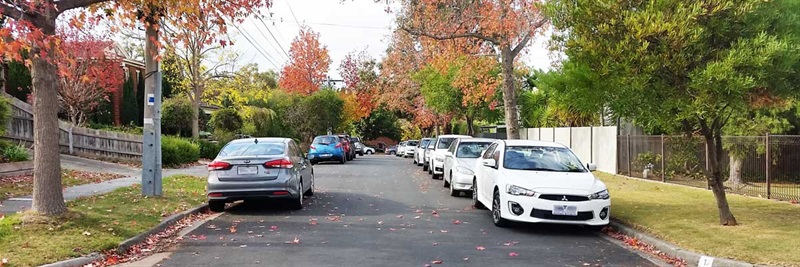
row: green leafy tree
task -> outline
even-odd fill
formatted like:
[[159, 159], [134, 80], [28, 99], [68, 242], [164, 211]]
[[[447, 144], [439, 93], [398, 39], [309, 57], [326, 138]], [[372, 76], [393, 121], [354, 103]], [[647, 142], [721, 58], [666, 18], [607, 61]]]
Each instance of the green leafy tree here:
[[123, 97], [121, 105], [121, 124], [126, 125], [136, 124], [138, 120], [143, 120], [139, 116], [139, 105], [137, 102], [136, 95], [134, 91], [134, 86], [133, 77], [129, 76], [123, 85]]
[[29, 69], [21, 62], [17, 61], [11, 61], [6, 64], [8, 76], [5, 79], [6, 92], [19, 99], [27, 102], [28, 96], [31, 92], [31, 86], [32, 80]]
[[138, 110], [138, 118], [143, 118], [135, 121], [136, 125], [143, 126], [144, 111], [145, 107], [144, 101], [145, 95], [145, 81], [144, 76], [141, 72], [138, 76], [138, 79], [136, 89], [136, 98]]
[[243, 121], [241, 116], [236, 109], [230, 108], [225, 108], [217, 111], [213, 114], [209, 123], [215, 132], [234, 133], [239, 133], [242, 131]]
[[185, 97], [166, 98], [162, 106], [162, 132], [169, 135], [176, 135], [186, 137], [191, 136], [192, 103]]
[[373, 140], [383, 136], [387, 137], [394, 140], [399, 140], [401, 136], [401, 131], [398, 119], [393, 113], [383, 108], [379, 108], [371, 112], [369, 116], [357, 122], [356, 126], [358, 134], [365, 140]]
[[[599, 92], [588, 92], [589, 88], [576, 87], [574, 96], [599, 96], [616, 114], [640, 122], [651, 122], [663, 129], [689, 133], [698, 131], [709, 148], [709, 168], [706, 177], [716, 199], [720, 225], [736, 225], [737, 221], [730, 210], [725, 191], [721, 163], [723, 159], [722, 129], [733, 115], [771, 106], [800, 93], [800, 41], [797, 36], [800, 29], [800, 2], [789, 0], [764, 1], [758, 0], [686, 1], [679, 0], [651, 1], [625, 1], [612, 4], [603, 1], [585, 0], [556, 0], [548, 3], [548, 12], [557, 31], [555, 38], [569, 59], [586, 65], [609, 83]], [[574, 101], [588, 100], [580, 97]]]
[[[596, 75], [588, 66], [577, 64], [568, 60], [562, 64], [561, 68], [547, 72], [537, 71], [524, 77], [530, 90], [520, 94], [521, 115], [523, 123], [529, 127], [572, 127], [591, 126], [599, 123], [601, 112], [604, 107], [603, 98], [598, 95], [606, 85], [602, 78]], [[588, 92], [594, 94], [590, 96], [574, 95], [578, 92], [584, 93]], [[573, 101], [577, 98], [586, 99], [586, 101]], [[580, 90], [575, 90], [576, 87], [585, 88]]]

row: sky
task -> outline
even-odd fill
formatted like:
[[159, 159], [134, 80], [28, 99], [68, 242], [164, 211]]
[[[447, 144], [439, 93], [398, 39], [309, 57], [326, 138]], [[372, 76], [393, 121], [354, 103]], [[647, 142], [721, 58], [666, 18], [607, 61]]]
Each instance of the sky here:
[[[301, 25], [307, 25], [320, 35], [320, 42], [327, 46], [332, 61], [328, 75], [333, 79], [340, 79], [338, 68], [342, 60], [349, 52], [365, 50], [374, 58], [379, 60], [384, 56], [394, 22], [394, 15], [385, 11], [386, 5], [371, 0], [275, 0], [269, 10], [273, 18], [260, 20], [252, 17], [240, 25], [228, 29], [236, 43], [231, 47], [241, 54], [239, 64], [257, 63], [260, 70], [272, 69], [278, 71], [288, 62], [288, 53], [291, 42], [298, 33]], [[542, 37], [530, 46], [527, 54], [522, 56], [527, 65], [543, 69], [549, 68], [551, 60]]]

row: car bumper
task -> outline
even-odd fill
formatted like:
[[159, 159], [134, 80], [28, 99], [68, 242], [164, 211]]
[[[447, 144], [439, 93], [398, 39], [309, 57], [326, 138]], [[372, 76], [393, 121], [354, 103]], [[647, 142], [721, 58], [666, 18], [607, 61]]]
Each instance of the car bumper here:
[[443, 169], [444, 165], [444, 162], [434, 161], [433, 164], [433, 173], [439, 175], [437, 174], [442, 174], [444, 173]]
[[[501, 214], [503, 218], [514, 221], [533, 223], [546, 223], [565, 224], [586, 225], [599, 226], [608, 224], [610, 216], [610, 200], [569, 201], [555, 201], [523, 196], [513, 196], [504, 194], [501, 200], [503, 211]], [[578, 216], [558, 215], [554, 215], [553, 210], [556, 205], [562, 205], [575, 206], [578, 212]], [[519, 215], [514, 214], [512, 210], [513, 202], [522, 207], [524, 211]]]
[[454, 170], [451, 178], [450, 185], [451, 186], [456, 190], [460, 190], [464, 191], [473, 189], [472, 188], [473, 177], [474, 176], [465, 174], [455, 171]]
[[269, 199], [296, 198], [300, 193], [295, 185], [284, 180], [272, 180], [274, 181], [252, 182], [217, 182], [208, 184], [207, 195], [209, 201], [218, 201], [231, 202], [239, 200], [254, 199]]
[[309, 153], [307, 158], [311, 161], [315, 162], [330, 161], [340, 161], [343, 157], [344, 159], [344, 154], [334, 153], [330, 154], [322, 153]]

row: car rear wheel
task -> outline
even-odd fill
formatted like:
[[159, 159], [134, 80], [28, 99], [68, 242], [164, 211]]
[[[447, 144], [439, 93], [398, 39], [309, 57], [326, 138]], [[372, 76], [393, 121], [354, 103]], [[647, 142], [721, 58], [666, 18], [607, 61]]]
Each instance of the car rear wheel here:
[[[447, 188], [451, 187], [451, 186], [444, 174], [442, 174], [443, 186], [443, 187]], [[450, 174], [450, 177], [452, 177], [452, 174]]]
[[473, 202], [473, 206], [477, 209], [486, 209], [484, 205], [478, 200], [478, 190], [476, 180], [473, 180], [472, 198]]
[[306, 196], [313, 196], [314, 194], [314, 187], [315, 183], [314, 182], [314, 177], [312, 172], [312, 176], [310, 182], [310, 188], [303, 194]]
[[427, 171], [429, 169], [428, 166], [429, 165], [425, 165], [423, 162], [423, 171]]
[[501, 214], [502, 208], [502, 204], [500, 200], [499, 192], [495, 190], [493, 199], [492, 208], [492, 215], [493, 223], [498, 227], [508, 227], [510, 222], [502, 217]]
[[295, 210], [301, 210], [303, 205], [303, 199], [304, 197], [302, 191], [303, 193], [303, 183], [302, 179], [301, 179], [298, 186], [298, 191], [297, 198], [293, 199], [290, 203], [290, 209]]
[[209, 204], [209, 209], [213, 212], [220, 212], [224, 211], [225, 206], [225, 202], [219, 201], [209, 201], [208, 206]]

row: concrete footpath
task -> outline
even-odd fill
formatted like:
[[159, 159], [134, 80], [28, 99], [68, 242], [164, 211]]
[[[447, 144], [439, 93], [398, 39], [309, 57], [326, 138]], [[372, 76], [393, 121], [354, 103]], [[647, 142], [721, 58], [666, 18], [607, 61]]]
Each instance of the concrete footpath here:
[[[61, 155], [61, 162], [62, 169], [69, 169], [81, 171], [101, 173], [111, 173], [123, 175], [126, 177], [102, 182], [69, 187], [64, 189], [64, 197], [67, 201], [82, 197], [107, 193], [116, 189], [130, 186], [141, 182], [141, 169], [119, 164], [89, 159], [66, 155]], [[31, 196], [12, 198], [0, 203], [0, 214], [6, 214], [19, 212], [27, 209], [32, 205]], [[162, 173], [163, 177], [178, 175], [207, 176], [207, 169], [204, 165], [178, 169], [164, 169]]]

